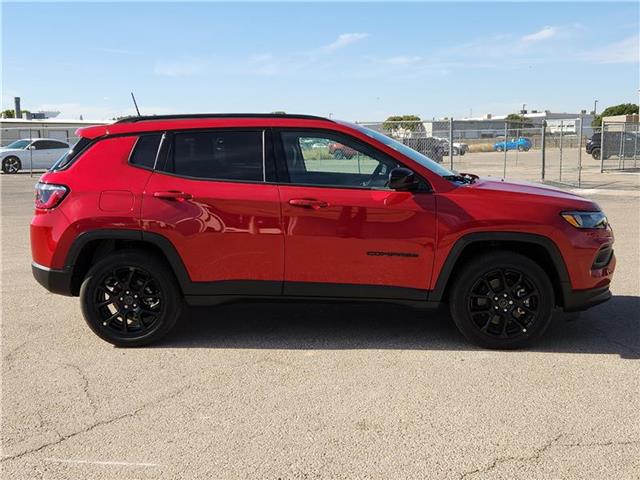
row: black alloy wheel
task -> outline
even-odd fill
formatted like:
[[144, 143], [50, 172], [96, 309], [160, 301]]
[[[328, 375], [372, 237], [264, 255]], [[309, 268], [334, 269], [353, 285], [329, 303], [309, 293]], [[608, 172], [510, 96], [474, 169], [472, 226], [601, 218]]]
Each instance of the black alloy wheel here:
[[528, 257], [512, 251], [494, 251], [480, 255], [458, 270], [449, 292], [449, 300], [452, 317], [459, 329], [468, 339], [485, 348], [513, 349], [525, 346], [540, 338], [550, 323], [555, 300], [552, 284], [547, 274], [540, 266]]
[[18, 173], [21, 168], [21, 164], [20, 159], [14, 156], [11, 156], [4, 159], [2, 163], [2, 171], [7, 174], [14, 174]]
[[81, 304], [84, 317], [89, 327], [102, 339], [117, 346], [139, 346], [151, 343], [166, 335], [174, 326], [181, 313], [183, 302], [182, 294], [173, 273], [167, 266], [163, 259], [138, 250], [122, 250], [113, 253], [98, 261], [87, 273], [80, 290]]

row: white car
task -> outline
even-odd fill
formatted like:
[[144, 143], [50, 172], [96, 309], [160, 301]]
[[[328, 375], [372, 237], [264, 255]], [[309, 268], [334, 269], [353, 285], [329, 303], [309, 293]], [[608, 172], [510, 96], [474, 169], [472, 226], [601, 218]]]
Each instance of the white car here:
[[22, 169], [48, 169], [64, 154], [71, 148], [69, 144], [65, 142], [57, 140], [45, 138], [39, 138], [35, 139], [25, 139], [17, 140], [6, 146], [0, 148], [0, 163], [3, 173], [12, 174], [16, 173]]

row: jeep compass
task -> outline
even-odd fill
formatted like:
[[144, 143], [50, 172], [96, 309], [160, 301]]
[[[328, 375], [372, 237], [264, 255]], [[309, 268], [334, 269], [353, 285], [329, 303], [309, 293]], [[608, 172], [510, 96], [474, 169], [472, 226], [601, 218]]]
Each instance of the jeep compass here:
[[[615, 261], [612, 230], [599, 206], [588, 199], [543, 185], [486, 178], [451, 171], [405, 145], [382, 134], [357, 125], [306, 115], [202, 114], [126, 118], [112, 124], [78, 129], [79, 141], [36, 184], [35, 214], [30, 227], [34, 277], [50, 292], [79, 297], [86, 324], [101, 338], [118, 346], [139, 346], [158, 340], [172, 329], [185, 305], [211, 305], [246, 299], [300, 299], [326, 301], [384, 301], [429, 308], [446, 302], [456, 325], [469, 340], [488, 348], [518, 348], [539, 339], [551, 321], [552, 310], [579, 311], [608, 300]], [[350, 153], [337, 158], [330, 145], [341, 145]]]

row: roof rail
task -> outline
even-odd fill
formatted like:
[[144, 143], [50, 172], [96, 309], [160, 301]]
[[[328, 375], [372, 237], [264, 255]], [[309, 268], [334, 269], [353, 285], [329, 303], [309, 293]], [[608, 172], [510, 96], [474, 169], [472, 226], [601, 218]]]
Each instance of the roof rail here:
[[312, 120], [321, 120], [332, 121], [324, 117], [309, 115], [274, 113], [215, 113], [203, 114], [183, 114], [161, 115], [137, 116], [131, 116], [123, 118], [114, 123], [133, 123], [142, 121], [165, 120], [188, 119], [217, 118], [272, 118], [276, 117], [281, 118], [307, 119]]

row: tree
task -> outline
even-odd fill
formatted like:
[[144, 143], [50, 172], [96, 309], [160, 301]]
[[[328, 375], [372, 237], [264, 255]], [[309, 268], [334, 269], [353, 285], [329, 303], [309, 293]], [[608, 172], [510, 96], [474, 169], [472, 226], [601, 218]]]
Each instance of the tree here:
[[[16, 118], [15, 115], [15, 110], [13, 109], [6, 109], [0, 113], [1, 118]], [[21, 110], [23, 116], [24, 118], [27, 114], [32, 113], [28, 110]]]
[[603, 117], [611, 116], [624, 115], [638, 114], [639, 110], [638, 105], [629, 103], [620, 104], [613, 106], [608, 107], [602, 111], [602, 113], [596, 116], [592, 122], [592, 126], [601, 126]]
[[535, 125], [523, 115], [516, 113], [512, 113], [507, 115], [506, 120], [510, 126], [510, 128], [531, 128]]
[[421, 122], [421, 117], [414, 115], [397, 115], [393, 116], [389, 116], [383, 124], [383, 130], [391, 132], [400, 129], [412, 131], [423, 129], [424, 127]]

